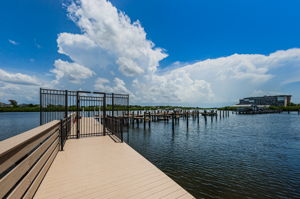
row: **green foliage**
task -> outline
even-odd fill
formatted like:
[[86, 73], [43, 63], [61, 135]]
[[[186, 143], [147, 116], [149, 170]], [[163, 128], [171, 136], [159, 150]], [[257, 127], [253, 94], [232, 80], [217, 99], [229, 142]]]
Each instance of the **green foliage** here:
[[270, 106], [269, 109], [274, 110], [290, 111], [296, 111], [300, 110], [300, 105], [292, 104], [294, 105], [283, 107], [285, 106]]
[[39, 107], [39, 105], [29, 104], [28, 103], [28, 107]]
[[0, 107], [0, 112], [39, 112], [40, 110], [40, 108], [38, 107]]
[[187, 110], [196, 109], [201, 109], [203, 108], [195, 107], [191, 107], [175, 106], [144, 106], [134, 105], [130, 105], [129, 108], [130, 111], [139, 110], [155, 110], [166, 109], [170, 110], [179, 109]]
[[[300, 105], [294, 104], [289, 105], [291, 106], [285, 106], [287, 107], [281, 106], [270, 106], [269, 109], [271, 110], [275, 110], [290, 111], [296, 111], [300, 110]], [[226, 107], [218, 108], [218, 110], [236, 110], [239, 108], [237, 107], [232, 107], [228, 106]]]
[[13, 107], [17, 107], [17, 101], [15, 100], [9, 99], [11, 100], [8, 100]]
[[291, 103], [288, 104], [288, 106], [300, 106], [299, 104], [295, 104], [291, 102]]
[[[171, 110], [178, 109], [188, 110], [193, 109], [202, 109], [198, 107], [191, 107], [171, 106], [148, 106], [130, 105], [128, 108], [127, 106], [115, 105], [114, 110], [124, 111], [129, 110], [129, 111], [142, 110], [152, 110], [167, 109]], [[24, 107], [0, 107], [0, 112], [37, 112], [41, 111], [39, 105], [29, 104], [28, 106]], [[51, 105], [51, 104], [46, 107], [42, 107], [42, 111], [48, 112], [55, 111], [65, 111], [65, 107], [61, 105]], [[82, 111], [95, 111], [99, 110], [99, 107], [93, 106], [89, 106], [87, 107], [80, 107], [81, 112]], [[70, 111], [76, 111], [78, 107], [74, 106], [71, 106], [67, 108]], [[110, 105], [109, 104], [106, 108], [107, 111], [110, 111], [114, 108]], [[100, 110], [103, 110], [103, 107], [101, 107]]]
[[[170, 110], [179, 109], [186, 110], [197, 109], [201, 109], [203, 110], [207, 108], [192, 107], [172, 106], [150, 106], [130, 105], [129, 107], [125, 106], [115, 105], [113, 110], [123, 111], [130, 110], [128, 111], [145, 110], [155, 110], [166, 109]], [[24, 107], [0, 107], [0, 112], [37, 112], [41, 111], [39, 105], [29, 104], [28, 106]], [[291, 105], [286, 107], [280, 106], [270, 106], [269, 109], [273, 110], [292, 111], [296, 111], [300, 110], [300, 105], [293, 104]], [[47, 109], [46, 107], [41, 109], [46, 112], [57, 111], [65, 111], [65, 107], [61, 105], [48, 105]], [[91, 106], [87, 107], [81, 107], [80, 110], [83, 111], [95, 111], [99, 110], [99, 107], [94, 106]], [[233, 111], [237, 109], [237, 107], [225, 106], [227, 107], [218, 108], [218, 110], [229, 110]], [[76, 111], [78, 107], [74, 106], [69, 106], [68, 109], [70, 111]], [[106, 108], [107, 111], [111, 111], [113, 107], [109, 104]], [[102, 106], [100, 110], [104, 110]]]
[[237, 110], [237, 107], [225, 106], [227, 107], [218, 108], [218, 110], [233, 110], [231, 111]]

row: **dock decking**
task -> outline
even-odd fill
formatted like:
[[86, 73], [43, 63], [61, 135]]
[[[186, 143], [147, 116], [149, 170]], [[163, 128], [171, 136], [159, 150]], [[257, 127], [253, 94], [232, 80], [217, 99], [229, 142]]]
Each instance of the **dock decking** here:
[[49, 198], [53, 199], [58, 198], [69, 199], [83, 198], [87, 199], [98, 198], [135, 198], [139, 199], [144, 198], [194, 198], [190, 194], [181, 187], [165, 174], [125, 143], [116, 143], [108, 136], [93, 137], [77, 139], [71, 139], [66, 142], [64, 151], [59, 152], [56, 157], [49, 170], [36, 193], [34, 198]]

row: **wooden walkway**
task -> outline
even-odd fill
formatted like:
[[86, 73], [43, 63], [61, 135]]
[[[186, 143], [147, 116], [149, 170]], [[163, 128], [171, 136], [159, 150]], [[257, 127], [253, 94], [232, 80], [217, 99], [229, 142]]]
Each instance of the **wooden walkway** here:
[[[83, 117], [79, 120], [80, 124], [80, 135], [81, 137], [95, 135], [103, 135], [103, 125], [95, 118], [100, 118], [98, 117]], [[75, 115], [72, 115], [71, 120], [71, 128], [69, 137], [76, 138], [76, 130]]]
[[165, 174], [125, 143], [116, 143], [108, 136], [94, 137], [68, 140], [63, 151], [58, 154], [35, 195], [35, 198], [46, 198], [53, 199], [57, 198], [70, 199], [84, 198], [86, 199], [99, 198], [103, 199], [108, 198], [134, 198], [138, 199], [145, 198], [168, 198], [172, 199], [179, 198], [194, 198], [186, 191]]

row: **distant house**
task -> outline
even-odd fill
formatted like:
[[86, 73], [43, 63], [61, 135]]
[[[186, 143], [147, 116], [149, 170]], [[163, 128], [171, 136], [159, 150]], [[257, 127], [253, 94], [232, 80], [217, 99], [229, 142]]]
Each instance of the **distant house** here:
[[12, 105], [11, 104], [7, 104], [0, 102], [0, 107], [12, 107]]
[[244, 98], [239, 100], [239, 104], [237, 105], [256, 105], [273, 106], [287, 106], [291, 101], [291, 95], [276, 95], [274, 96], [270, 96], [254, 97], [250, 97]]

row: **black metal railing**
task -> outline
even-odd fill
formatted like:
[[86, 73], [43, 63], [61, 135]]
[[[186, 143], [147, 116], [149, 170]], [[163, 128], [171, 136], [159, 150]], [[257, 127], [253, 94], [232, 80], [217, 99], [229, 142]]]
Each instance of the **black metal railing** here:
[[109, 133], [117, 137], [119, 142], [123, 142], [123, 118], [116, 117], [112, 116], [107, 116], [105, 120], [105, 125], [108, 131], [107, 133]]
[[61, 120], [60, 121], [60, 150], [63, 151], [65, 143], [68, 138], [69, 135], [71, 131], [71, 127], [72, 119], [71, 115], [69, 116], [68, 117]]
[[[129, 95], [125, 94], [84, 91], [72, 91], [64, 90], [46, 89], [40, 88], [40, 125], [56, 120], [63, 120], [71, 114], [73, 114], [71, 129], [71, 134], [68, 129], [67, 138], [62, 136], [63, 141], [70, 138], [77, 138], [91, 136], [99, 136], [106, 135], [106, 130], [110, 130], [111, 132], [122, 140], [123, 128], [119, 127], [123, 125], [124, 117], [122, 120], [114, 117], [120, 117], [125, 115], [129, 115]], [[106, 127], [106, 123], [111, 126]], [[118, 125], [114, 127], [112, 124]]]

